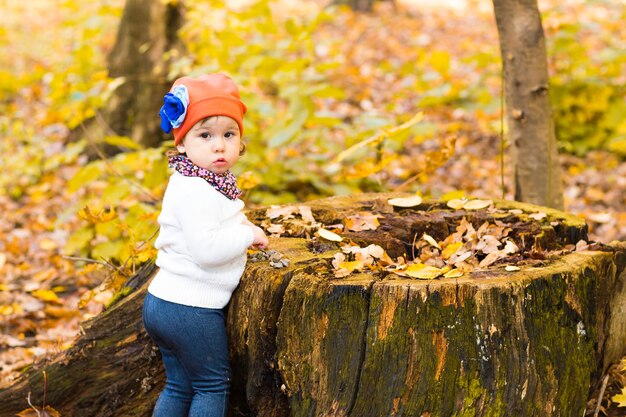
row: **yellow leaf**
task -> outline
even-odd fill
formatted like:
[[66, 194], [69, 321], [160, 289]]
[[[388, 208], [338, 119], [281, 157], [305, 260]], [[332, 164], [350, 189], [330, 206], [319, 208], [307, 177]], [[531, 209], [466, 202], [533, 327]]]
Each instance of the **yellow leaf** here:
[[1, 268], [5, 265], [6, 261], [6, 254], [2, 253], [0, 253], [0, 268]]
[[243, 190], [248, 190], [254, 188], [261, 183], [261, 178], [256, 174], [251, 171], [247, 171], [237, 176], [237, 180], [239, 188]]
[[57, 248], [58, 248], [58, 242], [48, 238], [43, 238], [39, 243], [40, 248], [43, 250], [53, 250]]
[[44, 301], [53, 301], [58, 302], [59, 300], [57, 294], [50, 290], [39, 289], [41, 290], [36, 290], [31, 292], [31, 295]]
[[26, 409], [17, 414], [18, 417], [61, 417], [61, 414], [56, 410], [47, 404], [43, 410], [41, 408], [33, 406], [33, 407]]
[[520, 270], [520, 268], [516, 266], [512, 265], [507, 265], [505, 268], [505, 270], [509, 272], [518, 271]]
[[117, 215], [114, 209], [110, 207], [105, 208], [94, 212], [89, 206], [85, 206], [83, 209], [78, 212], [78, 215], [89, 222], [94, 224], [107, 222], [117, 217]]
[[441, 250], [441, 247], [433, 237], [425, 233], [423, 235], [423, 239], [436, 248], [440, 250]]
[[424, 279], [428, 280], [437, 278], [443, 274], [442, 270], [438, 268], [430, 266], [424, 266], [416, 270], [411, 269], [411, 266], [402, 272], [406, 273], [409, 276], [413, 278]]
[[622, 387], [621, 393], [613, 396], [612, 398], [611, 396], [611, 401], [618, 404], [618, 407], [626, 407], [626, 387]]
[[455, 268], [444, 274], [445, 279], [446, 278], [458, 278], [464, 275], [463, 271], [459, 269]]
[[452, 243], [445, 247], [445, 249], [443, 250], [441, 255], [444, 260], [448, 259], [457, 252], [459, 248], [463, 246], [463, 242], [454, 242], [456, 243]]
[[413, 195], [415, 196], [400, 198], [393, 198], [388, 200], [388, 203], [393, 206], [400, 207], [412, 207], [420, 205], [422, 202], [422, 198], [418, 195]]
[[124, 136], [108, 136], [104, 138], [105, 142], [110, 145], [128, 149], [133, 150], [139, 150], [142, 148], [140, 144], [128, 137]]
[[477, 210], [486, 208], [492, 205], [494, 201], [490, 200], [481, 200], [477, 199], [475, 200], [470, 200], [463, 204], [463, 209], [470, 210]]
[[330, 241], [339, 242], [343, 241], [342, 237], [332, 232], [322, 228], [320, 228], [317, 233], [321, 237], [325, 239]]

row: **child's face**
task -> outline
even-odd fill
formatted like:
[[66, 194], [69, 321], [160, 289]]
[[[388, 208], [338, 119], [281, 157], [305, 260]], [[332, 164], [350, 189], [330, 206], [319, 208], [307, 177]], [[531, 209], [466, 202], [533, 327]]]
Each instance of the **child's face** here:
[[215, 116], [196, 123], [187, 133], [177, 147], [178, 151], [185, 154], [194, 164], [218, 174], [222, 174], [231, 168], [237, 161], [239, 157], [241, 140], [239, 127], [236, 121], [226, 116]]

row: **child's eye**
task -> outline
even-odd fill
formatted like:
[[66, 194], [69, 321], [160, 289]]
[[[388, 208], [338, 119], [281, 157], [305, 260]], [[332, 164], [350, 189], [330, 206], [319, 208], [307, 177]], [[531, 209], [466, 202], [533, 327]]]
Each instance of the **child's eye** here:
[[210, 138], [210, 133], [206, 132], [205, 132], [201, 134], [200, 133], [200, 137], [205, 139]]
[[235, 136], [235, 133], [230, 131], [226, 132], [224, 136], [227, 138], [231, 138]]

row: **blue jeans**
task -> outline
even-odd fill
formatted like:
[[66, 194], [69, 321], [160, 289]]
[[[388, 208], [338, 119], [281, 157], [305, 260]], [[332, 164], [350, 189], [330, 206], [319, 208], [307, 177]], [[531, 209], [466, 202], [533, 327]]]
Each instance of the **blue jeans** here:
[[159, 347], [166, 372], [166, 385], [157, 402], [153, 413], [153, 417], [222, 417], [226, 415], [229, 390], [229, 376], [230, 372], [226, 330], [223, 310], [187, 306], [162, 300], [148, 293], [143, 303], [143, 323], [149, 335]]

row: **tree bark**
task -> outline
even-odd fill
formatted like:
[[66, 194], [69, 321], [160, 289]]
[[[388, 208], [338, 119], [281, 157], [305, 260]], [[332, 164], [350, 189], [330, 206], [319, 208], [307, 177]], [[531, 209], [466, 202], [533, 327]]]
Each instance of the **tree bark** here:
[[331, 4], [340, 5], [347, 5], [352, 9], [356, 11], [363, 12], [371, 12], [373, 9], [374, 3], [378, 2], [387, 1], [391, 1], [395, 6], [395, 0], [334, 0]]
[[[295, 219], [285, 223], [295, 236], [272, 239], [271, 246], [291, 261], [288, 267], [277, 270], [266, 261], [252, 259], [230, 304], [227, 318], [233, 375], [230, 416], [288, 417], [321, 416], [369, 417], [374, 416], [568, 416], [582, 416], [588, 393], [607, 367], [626, 354], [626, 243], [615, 243], [601, 251], [574, 252], [535, 264], [521, 264], [519, 272], [505, 272], [501, 266], [481, 270], [457, 279], [411, 280], [389, 273], [366, 271], [340, 279], [334, 278], [330, 261], [339, 248], [335, 243], [306, 237], [307, 226]], [[31, 390], [35, 404], [42, 400], [42, 369], [48, 371], [47, 402], [65, 416], [148, 416], [163, 385], [164, 374], [158, 353], [141, 326], [141, 302], [154, 266], [146, 266], [129, 285], [138, 289], [84, 326], [83, 333], [72, 348], [45, 364], [37, 364], [12, 386], [0, 392], [0, 415], [10, 415], [26, 408], [26, 396]], [[380, 214], [380, 226], [375, 230], [342, 233], [344, 239], [363, 244], [380, 243], [392, 255], [407, 253], [415, 236], [425, 232], [442, 241], [464, 217], [477, 227], [485, 222], [503, 221], [514, 229], [511, 235], [523, 250], [540, 247], [551, 250], [586, 238], [587, 228], [583, 221], [558, 211], [520, 203], [498, 202], [498, 211], [450, 211], [443, 203], [431, 202], [414, 209], [395, 209], [386, 203], [387, 195], [365, 195], [327, 199], [308, 203], [317, 222], [336, 225], [352, 213], [365, 210]], [[267, 219], [262, 209], [248, 213], [257, 224]], [[528, 219], [528, 213], [543, 211], [549, 216], [541, 222]], [[524, 214], [511, 214], [510, 208], [522, 209]]]
[[541, 19], [536, 0], [493, 0], [496, 21], [499, 34], [501, 54], [504, 70], [504, 86], [506, 106], [507, 110], [506, 114], [513, 164], [515, 195], [515, 200], [561, 209], [563, 208], [562, 185], [553, 118], [549, 98], [549, 79], [547, 67], [547, 55]]
[[[163, 97], [169, 86], [168, 74], [170, 58], [166, 57], [166, 52], [183, 49], [177, 37], [177, 32], [182, 23], [180, 2], [168, 2], [145, 0], [127, 0], [119, 27], [115, 45], [109, 56], [109, 76], [114, 77], [122, 77], [123, 81], [114, 91], [102, 113], [102, 120], [105, 126], [105, 134], [110, 135], [128, 136], [144, 146], [156, 146], [163, 140], [164, 136], [159, 127], [160, 122], [158, 111], [163, 102]], [[102, 123], [92, 125], [92, 129], [102, 129]], [[99, 137], [91, 130], [92, 137]]]

